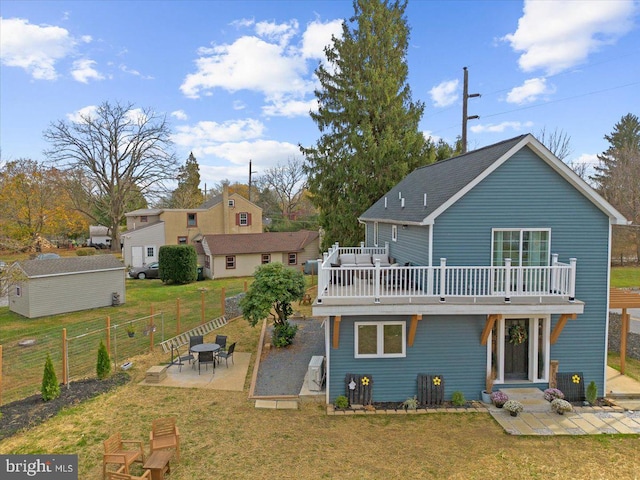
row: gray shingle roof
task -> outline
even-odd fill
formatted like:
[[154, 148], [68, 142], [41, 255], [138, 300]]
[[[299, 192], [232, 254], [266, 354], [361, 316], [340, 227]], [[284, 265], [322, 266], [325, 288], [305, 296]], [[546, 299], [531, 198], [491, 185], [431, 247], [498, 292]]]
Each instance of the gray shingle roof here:
[[18, 262], [18, 264], [29, 278], [75, 273], [89, 272], [118, 269], [124, 270], [125, 267], [121, 261], [113, 255], [106, 254], [104, 255], [98, 255], [82, 257], [65, 257], [56, 259], [36, 260], [37, 259]]
[[[360, 216], [360, 220], [374, 220], [413, 223], [419, 223], [445, 203], [526, 137], [522, 135], [468, 153], [419, 168], [408, 175]], [[427, 193], [427, 207], [424, 206], [424, 193]], [[404, 209], [401, 203], [400, 196], [404, 199]], [[385, 209], [385, 196], [388, 201]]]
[[213, 255], [231, 255], [255, 253], [296, 252], [303, 250], [305, 246], [318, 237], [319, 233], [315, 231], [302, 230], [297, 232], [270, 232], [250, 234], [233, 234], [205, 235], [205, 240], [210, 250]]

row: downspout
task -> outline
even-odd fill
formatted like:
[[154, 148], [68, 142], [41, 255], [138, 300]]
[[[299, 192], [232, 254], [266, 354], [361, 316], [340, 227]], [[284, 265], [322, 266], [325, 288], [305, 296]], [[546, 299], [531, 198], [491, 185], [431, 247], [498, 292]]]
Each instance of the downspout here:
[[603, 396], [606, 396], [607, 388], [607, 374], [608, 352], [609, 321], [610, 289], [611, 259], [612, 243], [612, 223], [610, 220], [609, 223], [608, 242], [607, 255], [608, 263], [606, 285], [606, 311], [605, 334], [604, 364], [603, 379]]

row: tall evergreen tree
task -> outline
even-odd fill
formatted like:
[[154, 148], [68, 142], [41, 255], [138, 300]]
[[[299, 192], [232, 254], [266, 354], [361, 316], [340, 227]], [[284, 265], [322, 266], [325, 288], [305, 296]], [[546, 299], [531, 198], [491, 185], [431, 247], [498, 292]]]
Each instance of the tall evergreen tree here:
[[640, 122], [637, 116], [630, 113], [621, 118], [619, 122], [615, 125], [612, 133], [604, 137], [609, 143], [609, 148], [602, 154], [598, 156], [599, 162], [591, 179], [595, 182], [597, 189], [602, 196], [619, 210], [627, 219], [632, 221], [633, 227], [627, 232], [614, 232], [614, 242], [616, 233], [620, 233], [634, 243], [636, 248], [636, 255], [640, 260], [640, 205]]
[[204, 197], [199, 187], [200, 181], [199, 166], [196, 159], [191, 152], [184, 165], [179, 167], [177, 176], [178, 182], [178, 187], [173, 192], [171, 198], [171, 208], [194, 208], [198, 207], [203, 203]]
[[306, 170], [313, 201], [320, 211], [320, 222], [325, 231], [323, 248], [337, 241], [346, 244], [356, 244], [363, 239], [363, 227], [357, 223], [357, 217], [401, 179], [415, 168], [427, 162], [427, 142], [418, 127], [424, 108], [423, 103], [412, 101], [411, 90], [407, 83], [408, 69], [406, 61], [409, 31], [405, 16], [406, 0], [354, 0], [355, 16], [342, 25], [342, 38], [333, 38], [332, 44], [325, 48], [327, 64], [321, 64], [315, 71], [321, 86], [315, 93], [320, 109], [310, 114], [322, 134], [314, 147], [300, 147], [306, 158]]

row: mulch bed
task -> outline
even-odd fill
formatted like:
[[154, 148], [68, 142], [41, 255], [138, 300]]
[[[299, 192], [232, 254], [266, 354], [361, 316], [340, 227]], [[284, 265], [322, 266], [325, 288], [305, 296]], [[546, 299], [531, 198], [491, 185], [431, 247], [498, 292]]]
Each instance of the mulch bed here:
[[61, 395], [57, 398], [46, 402], [42, 401], [42, 396], [38, 394], [0, 406], [0, 440], [9, 437], [22, 430], [33, 427], [54, 416], [64, 408], [76, 405], [129, 382], [130, 376], [125, 372], [118, 372], [107, 379], [101, 380], [94, 378], [81, 380], [70, 383], [69, 388], [61, 384]]

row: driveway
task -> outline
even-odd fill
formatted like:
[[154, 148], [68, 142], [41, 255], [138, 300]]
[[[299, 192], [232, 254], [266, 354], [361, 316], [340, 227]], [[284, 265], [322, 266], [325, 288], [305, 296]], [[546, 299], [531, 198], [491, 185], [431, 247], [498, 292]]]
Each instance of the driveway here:
[[[634, 308], [627, 310], [630, 315], [630, 332], [633, 333], [640, 334], [640, 309]], [[613, 309], [609, 311], [619, 314], [622, 314], [622, 309]]]

